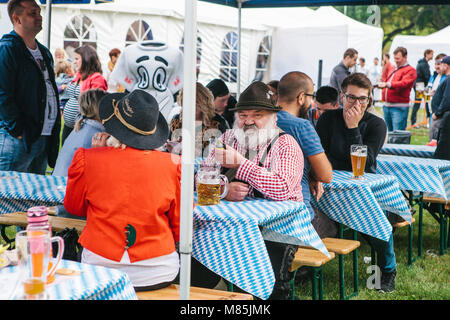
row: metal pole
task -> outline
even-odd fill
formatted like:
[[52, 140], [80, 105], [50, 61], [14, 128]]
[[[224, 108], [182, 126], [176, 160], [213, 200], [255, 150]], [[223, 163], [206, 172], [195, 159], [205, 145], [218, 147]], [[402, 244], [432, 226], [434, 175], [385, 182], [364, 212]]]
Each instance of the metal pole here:
[[47, 27], [46, 32], [47, 30], [46, 39], [46, 45], [49, 50], [50, 50], [50, 46], [51, 30], [51, 18], [52, 4], [52, 0], [47, 0], [47, 4], [46, 19]]
[[194, 163], [195, 141], [195, 120], [196, 92], [196, 56], [197, 34], [197, 0], [185, 0], [184, 43], [183, 90], [182, 149], [181, 191], [180, 226], [180, 243], [179, 247], [181, 267], [180, 274], [180, 300], [188, 300], [190, 291], [191, 257], [192, 252], [193, 216]]
[[236, 99], [238, 99], [240, 94], [241, 76], [241, 20], [242, 2], [243, 1], [239, 0], [237, 1], [238, 5], [238, 60], [237, 79], [237, 94]]
[[322, 85], [322, 72], [323, 60], [321, 59], [319, 60], [318, 75], [318, 79], [317, 88], [320, 88]]

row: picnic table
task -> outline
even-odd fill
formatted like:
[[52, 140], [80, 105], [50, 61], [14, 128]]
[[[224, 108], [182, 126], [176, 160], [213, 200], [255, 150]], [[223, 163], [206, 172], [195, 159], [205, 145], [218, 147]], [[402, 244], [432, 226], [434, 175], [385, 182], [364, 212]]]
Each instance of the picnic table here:
[[54, 206], [63, 203], [65, 192], [65, 188], [67, 181], [67, 177], [43, 175], [10, 171], [0, 171], [0, 214], [15, 212], [24, 211], [33, 206]]
[[242, 289], [262, 299], [267, 299], [272, 291], [275, 280], [269, 257], [265, 247], [264, 240], [310, 246], [319, 250], [328, 256], [328, 251], [313, 227], [308, 209], [303, 202], [291, 201], [276, 201], [265, 199], [248, 198], [240, 202], [233, 202], [222, 200], [218, 205], [210, 206], [195, 206], [194, 214], [193, 257], [210, 269], [228, 281], [235, 284]]
[[385, 144], [380, 151], [380, 154], [394, 155], [415, 157], [422, 158], [433, 158], [434, 152], [435, 154], [436, 147], [423, 145], [398, 144]]
[[[419, 204], [419, 221], [418, 244], [418, 257], [422, 256], [422, 227], [424, 199], [432, 198], [441, 199], [448, 203], [450, 200], [450, 161], [437, 159], [428, 159], [402, 156], [382, 155], [377, 156], [377, 173], [394, 175], [398, 179], [401, 189], [409, 193], [408, 197], [411, 204], [415, 201]], [[446, 236], [447, 218], [443, 212], [435, 213], [429, 206], [428, 210], [433, 217], [440, 225], [440, 254], [443, 254], [446, 243]]]
[[[289, 201], [278, 201], [248, 198], [241, 202], [231, 202], [222, 200], [217, 206], [196, 206], [194, 210], [193, 257], [227, 280], [250, 293], [262, 299], [267, 299], [272, 291], [275, 280], [272, 267], [263, 240], [277, 241], [314, 247], [328, 256], [328, 251], [312, 226], [309, 212], [303, 202]], [[0, 199], [8, 204], [1, 209], [0, 213], [19, 211], [26, 211], [30, 206], [41, 205], [53, 206], [63, 204], [67, 179], [63, 177], [47, 176], [13, 172], [1, 172], [4, 179], [0, 180]]]
[[[57, 269], [64, 268], [79, 271], [82, 273], [73, 276], [69, 275], [56, 274], [55, 281], [51, 284], [47, 286], [48, 300], [137, 300], [136, 294], [129, 278], [127, 274], [116, 269], [80, 263], [62, 259]], [[14, 265], [0, 269], [0, 287], [2, 287], [2, 293], [0, 293], [2, 299], [9, 299], [7, 295], [10, 291], [6, 292], [6, 287], [11, 287], [18, 278], [18, 269]], [[20, 299], [22, 291], [19, 284], [16, 294], [15, 299]]]
[[351, 179], [352, 173], [347, 171], [333, 170], [333, 176], [332, 183], [323, 183], [324, 192], [321, 198], [317, 202], [313, 196], [310, 203], [326, 214], [333, 220], [359, 232], [369, 235], [387, 242], [392, 232], [392, 227], [383, 210], [392, 212], [400, 216], [407, 221], [411, 222], [412, 217], [406, 201], [400, 190], [399, 184], [397, 180], [394, 176], [366, 173], [364, 174], [365, 180], [359, 180]]

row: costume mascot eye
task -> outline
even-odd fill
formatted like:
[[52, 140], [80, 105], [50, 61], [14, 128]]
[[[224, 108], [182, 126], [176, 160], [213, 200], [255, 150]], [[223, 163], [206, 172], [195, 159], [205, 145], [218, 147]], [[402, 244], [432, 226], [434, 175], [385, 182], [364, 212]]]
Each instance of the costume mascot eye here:
[[153, 76], [153, 86], [156, 90], [161, 91], [161, 92], [166, 91], [167, 88], [165, 84], [166, 78], [166, 72], [164, 68], [160, 67], [158, 68], [157, 68]]
[[146, 68], [142, 66], [140, 66], [137, 71], [140, 78], [138, 85], [138, 88], [143, 89], [147, 89], [149, 85], [149, 77], [148, 72]]

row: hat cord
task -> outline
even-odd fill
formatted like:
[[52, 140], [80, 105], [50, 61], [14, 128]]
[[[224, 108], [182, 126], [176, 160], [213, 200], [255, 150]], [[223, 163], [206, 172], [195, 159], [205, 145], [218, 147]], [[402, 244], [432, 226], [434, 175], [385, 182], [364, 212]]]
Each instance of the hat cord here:
[[126, 122], [126, 121], [122, 116], [120, 113], [119, 108], [118, 109], [119, 102], [116, 102], [116, 98], [112, 100], [112, 105], [114, 109], [114, 112], [107, 118], [103, 120], [102, 119], [102, 124], [104, 124], [108, 121], [114, 116], [116, 116], [121, 123], [126, 127], [132, 131], [139, 134], [144, 135], [151, 135], [155, 133], [157, 128], [155, 124], [155, 126], [153, 130], [149, 131], [143, 131], [137, 128]]

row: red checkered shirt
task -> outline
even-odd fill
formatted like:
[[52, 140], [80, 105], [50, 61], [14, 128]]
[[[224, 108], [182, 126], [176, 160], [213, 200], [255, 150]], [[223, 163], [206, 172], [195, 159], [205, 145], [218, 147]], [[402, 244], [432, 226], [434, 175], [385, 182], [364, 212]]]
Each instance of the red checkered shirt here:
[[[248, 196], [254, 197], [254, 189], [256, 189], [267, 198], [280, 201], [286, 200], [303, 201], [301, 181], [302, 180], [304, 161], [302, 150], [294, 138], [288, 134], [284, 134], [274, 143], [266, 157], [262, 168], [258, 165], [261, 158], [270, 142], [256, 150], [257, 153], [252, 160], [245, 159], [238, 169], [235, 178], [242, 181], [247, 182], [250, 186]], [[239, 144], [234, 134], [235, 130], [231, 129], [226, 131], [221, 137], [222, 141], [237, 150], [241, 155], [245, 155], [249, 149]], [[215, 149], [213, 149], [205, 160], [205, 163], [215, 163]]]

